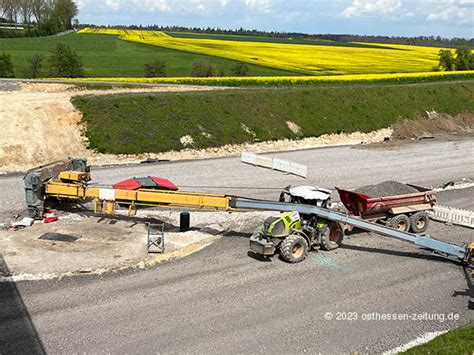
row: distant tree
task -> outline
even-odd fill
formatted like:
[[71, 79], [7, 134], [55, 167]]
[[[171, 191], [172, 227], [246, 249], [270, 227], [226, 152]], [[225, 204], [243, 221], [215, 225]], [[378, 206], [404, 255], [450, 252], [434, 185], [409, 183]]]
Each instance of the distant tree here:
[[33, 0], [17, 0], [18, 8], [20, 14], [22, 19], [23, 23], [24, 24], [28, 26], [30, 25], [31, 19], [33, 12]]
[[247, 76], [249, 72], [249, 68], [247, 64], [242, 62], [238, 62], [232, 69], [232, 74], [235, 76]]
[[19, 5], [18, 0], [2, 0], [1, 8], [2, 8], [3, 15], [7, 18], [10, 23], [17, 23], [19, 11]]
[[31, 8], [32, 14], [37, 24], [39, 24], [46, 18], [50, 15], [51, 9], [49, 5], [47, 0], [32, 0], [32, 4]]
[[156, 77], [165, 77], [166, 75], [166, 66], [165, 62], [157, 59], [153, 61], [145, 64], [144, 69], [145, 73], [145, 77], [151, 78]]
[[44, 61], [45, 57], [41, 54], [36, 54], [27, 58], [28, 66], [25, 74], [26, 74], [27, 77], [35, 79], [40, 77], [43, 69], [44, 67]]
[[439, 67], [444, 70], [449, 71], [450, 71], [454, 70], [455, 58], [454, 60], [453, 54], [451, 50], [440, 50], [439, 53]]
[[460, 71], [465, 70], [474, 70], [474, 56], [471, 49], [467, 47], [461, 47], [456, 49], [456, 57], [454, 61], [454, 65], [455, 69]]
[[79, 57], [70, 47], [63, 43], [58, 43], [56, 47], [53, 49], [49, 59], [49, 76], [57, 78], [72, 78], [83, 77], [84, 75], [83, 65], [81, 60]]
[[0, 78], [13, 78], [15, 77], [13, 65], [11, 58], [11, 55], [10, 55], [6, 53], [2, 53], [0, 56]]
[[63, 31], [72, 29], [72, 21], [74, 17], [78, 14], [78, 6], [74, 1], [70, 0], [56, 0], [54, 6], [54, 13], [58, 20], [61, 25], [61, 30]]
[[216, 70], [215, 68], [209, 61], [201, 59], [199, 59], [192, 62], [191, 75], [193, 77], [211, 77], [216, 76]]

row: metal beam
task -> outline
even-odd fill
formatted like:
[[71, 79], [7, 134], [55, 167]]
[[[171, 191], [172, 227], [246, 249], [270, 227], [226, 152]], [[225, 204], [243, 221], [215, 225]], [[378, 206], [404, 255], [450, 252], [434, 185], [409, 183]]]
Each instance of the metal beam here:
[[456, 245], [449, 243], [436, 240], [426, 235], [422, 236], [406, 232], [399, 231], [383, 225], [377, 224], [353, 217], [349, 215], [314, 206], [262, 200], [239, 198], [237, 197], [232, 200], [231, 205], [233, 208], [240, 209], [265, 210], [285, 212], [296, 211], [303, 214], [310, 214], [325, 218], [329, 220], [335, 221], [350, 225], [367, 231], [413, 243], [418, 246], [455, 257], [461, 261], [466, 257], [466, 245]]

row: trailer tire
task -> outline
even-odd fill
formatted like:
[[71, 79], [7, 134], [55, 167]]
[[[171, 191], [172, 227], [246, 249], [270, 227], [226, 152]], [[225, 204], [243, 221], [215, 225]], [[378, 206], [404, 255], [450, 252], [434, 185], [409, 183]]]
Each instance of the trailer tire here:
[[410, 216], [410, 222], [412, 231], [417, 234], [425, 232], [427, 230], [429, 223], [429, 217], [427, 213], [425, 212], [418, 212]]
[[282, 258], [286, 261], [290, 263], [297, 263], [302, 261], [306, 258], [308, 251], [308, 244], [306, 240], [303, 236], [296, 234], [292, 234], [284, 239], [280, 246], [280, 254]]
[[404, 232], [408, 232], [410, 228], [411, 223], [410, 219], [407, 215], [403, 214], [399, 214], [401, 215], [397, 215], [392, 218], [391, 218], [389, 223], [390, 227], [398, 230]]
[[338, 223], [334, 222], [330, 222], [326, 230], [321, 237], [321, 249], [329, 251], [339, 248], [342, 244], [344, 237], [344, 226]]

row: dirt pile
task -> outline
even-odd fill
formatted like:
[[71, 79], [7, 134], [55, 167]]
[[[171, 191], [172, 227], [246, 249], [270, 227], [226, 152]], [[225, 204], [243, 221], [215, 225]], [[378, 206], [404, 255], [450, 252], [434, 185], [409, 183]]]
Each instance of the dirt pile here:
[[383, 197], [401, 195], [405, 194], [409, 194], [418, 192], [418, 190], [412, 187], [396, 181], [387, 181], [374, 185], [369, 185], [358, 188], [356, 192], [364, 194], [371, 197]]
[[455, 117], [433, 111], [428, 111], [426, 117], [415, 120], [407, 120], [397, 124], [393, 125], [393, 139], [414, 139], [425, 136], [432, 136], [455, 135], [470, 134], [474, 133], [474, 114], [469, 112], [461, 113]]
[[[24, 171], [36, 166], [55, 160], [65, 159], [72, 156], [79, 156], [88, 158], [98, 156], [93, 152], [87, 149], [87, 142], [83, 134], [83, 128], [80, 124], [82, 116], [70, 102], [71, 96], [82, 95], [105, 95], [114, 93], [156, 92], [175, 91], [208, 90], [210, 88], [182, 87], [161, 87], [140, 89], [96, 90], [98, 91], [84, 90], [74, 91], [70, 85], [56, 84], [21, 84], [22, 91], [0, 91], [0, 126], [2, 130], [0, 137], [0, 172]], [[111, 156], [100, 156], [95, 159], [102, 164], [116, 163], [118, 159]]]

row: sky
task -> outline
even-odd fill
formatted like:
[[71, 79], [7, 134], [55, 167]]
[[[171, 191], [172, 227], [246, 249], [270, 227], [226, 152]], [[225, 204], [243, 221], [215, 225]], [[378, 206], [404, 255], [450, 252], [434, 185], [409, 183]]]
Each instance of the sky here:
[[455, 37], [474, 38], [474, 0], [299, 0], [77, 0], [80, 11], [78, 18], [81, 23], [101, 25], [147, 25], [152, 24], [165, 25], [176, 25], [190, 27], [216, 27], [228, 29], [240, 28], [287, 32], [407, 36], [433, 35], [451, 38]]

